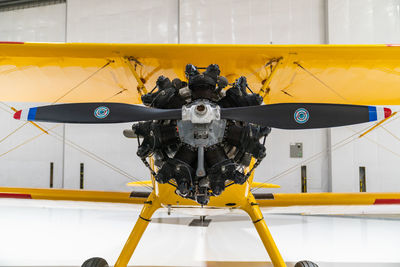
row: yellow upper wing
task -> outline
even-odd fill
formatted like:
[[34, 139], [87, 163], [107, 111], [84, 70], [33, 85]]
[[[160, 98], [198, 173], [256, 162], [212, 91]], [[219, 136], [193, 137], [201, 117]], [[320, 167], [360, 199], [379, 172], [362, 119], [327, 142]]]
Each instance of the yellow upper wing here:
[[[0, 43], [0, 101], [63, 102], [107, 101], [131, 103], [140, 103], [140, 92], [135, 74], [148, 90], [154, 87], [157, 76], [163, 75], [173, 78], [184, 78], [184, 66], [189, 63], [202, 67], [215, 63], [219, 64], [223, 74], [231, 82], [241, 75], [246, 76], [252, 89], [258, 92], [273, 70], [277, 67], [266, 90], [267, 94], [265, 99], [267, 103], [291, 102], [316, 102], [370, 104], [400, 104], [400, 47], [385, 45], [214, 45], [138, 44], [19, 43], [21, 44]], [[268, 62], [273, 63], [265, 67]]]

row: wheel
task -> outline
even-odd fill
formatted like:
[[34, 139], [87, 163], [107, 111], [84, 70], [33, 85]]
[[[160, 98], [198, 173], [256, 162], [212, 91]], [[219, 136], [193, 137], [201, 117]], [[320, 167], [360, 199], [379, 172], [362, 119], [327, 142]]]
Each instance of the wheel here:
[[80, 266], [83, 267], [109, 267], [108, 263], [103, 259], [98, 257], [94, 257], [87, 260]]
[[299, 261], [301, 262], [297, 262], [294, 267], [318, 267], [318, 265], [310, 261]]

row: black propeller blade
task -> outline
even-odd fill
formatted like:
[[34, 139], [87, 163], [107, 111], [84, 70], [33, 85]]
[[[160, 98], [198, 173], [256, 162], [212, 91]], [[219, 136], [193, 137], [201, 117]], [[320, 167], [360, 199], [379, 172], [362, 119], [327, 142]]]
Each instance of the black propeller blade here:
[[[324, 128], [348, 125], [379, 120], [386, 118], [391, 115], [391, 110], [387, 108], [368, 106], [333, 104], [301, 103], [285, 103], [268, 105], [227, 108], [221, 108], [221, 118], [247, 122], [275, 128], [288, 129], [301, 129]], [[120, 103], [101, 103], [82, 103], [51, 105], [27, 109], [15, 113], [13, 118], [31, 121], [57, 122], [68, 123], [116, 123], [155, 120], [161, 120], [174, 119], [179, 120], [183, 117], [181, 109], [160, 109]]]
[[149, 108], [141, 106], [119, 103], [107, 103], [101, 102], [99, 103], [83, 103], [63, 104], [53, 105], [31, 108], [19, 111], [14, 114], [14, 118], [17, 119], [32, 121], [56, 122], [67, 123], [116, 123], [142, 121], [152, 120], [181, 119], [182, 115], [181, 109], [163, 109]]
[[284, 103], [282, 104], [276, 104], [257, 106], [253, 106], [221, 109], [221, 118], [248, 122], [269, 127], [285, 129], [302, 129], [325, 128], [355, 124], [383, 119], [391, 115], [391, 109], [372, 106], [346, 105], [340, 104], [295, 103]]

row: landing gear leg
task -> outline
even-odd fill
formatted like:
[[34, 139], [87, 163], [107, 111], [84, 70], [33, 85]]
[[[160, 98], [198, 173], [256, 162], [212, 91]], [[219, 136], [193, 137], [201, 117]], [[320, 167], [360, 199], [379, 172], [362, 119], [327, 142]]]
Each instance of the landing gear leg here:
[[113, 267], [126, 267], [130, 260], [134, 251], [138, 244], [140, 240], [150, 221], [153, 214], [157, 209], [161, 207], [159, 200], [154, 191], [150, 195], [145, 203], [143, 208], [135, 225], [128, 239], [125, 244], [123, 249], [117, 261]]
[[257, 231], [265, 247], [272, 262], [274, 267], [287, 267], [278, 249], [268, 228], [264, 220], [263, 214], [262, 214], [260, 209], [253, 195], [250, 192], [247, 200], [241, 208], [246, 211], [252, 220]]

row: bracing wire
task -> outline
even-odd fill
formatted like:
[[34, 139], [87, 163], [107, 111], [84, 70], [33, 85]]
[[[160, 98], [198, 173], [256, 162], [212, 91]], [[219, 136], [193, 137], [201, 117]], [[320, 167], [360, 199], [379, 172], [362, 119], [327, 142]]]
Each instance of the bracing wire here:
[[314, 74], [304, 67], [299, 63], [298, 62], [294, 62], [294, 64], [295, 64], [312, 77], [319, 82], [325, 87], [328, 88], [328, 89], [339, 97], [347, 102], [350, 102], [347, 99], [340, 94], [334, 89], [330, 86], [328, 85]]
[[[21, 129], [26, 125], [29, 123], [27, 122], [25, 122], [12, 131], [7, 135], [1, 139], [0, 138], [0, 143], [4, 142], [4, 141], [17, 132]], [[14, 113], [9, 110], [11, 110], [11, 106], [2, 101], [0, 101], [0, 105], [1, 104], [9, 108], [7, 109], [6, 109], [0, 106], [0, 109], [10, 114], [12, 114]]]
[[[17, 145], [10, 149], [5, 152], [1, 153], [0, 156], [1, 157], [13, 151], [26, 144], [27, 144], [32, 141], [36, 139], [42, 135], [46, 133], [43, 132], [39, 133], [39, 134], [32, 137]], [[58, 126], [60, 125], [57, 125], [53, 127], [48, 130], [52, 130]]]
[[1, 143], [21, 129], [27, 124], [29, 123], [27, 122], [26, 122], [22, 124], [12, 131], [7, 135], [1, 139], [0, 138], [0, 143]]
[[108, 61], [108, 62], [94, 72], [86, 78], [84, 79], [80, 82], [65, 93], [54, 101], [52, 104], [54, 104], [56, 103], [63, 98], [69, 94], [83, 84], [99, 72], [113, 62], [114, 61]]
[[[67, 139], [65, 139], [67, 145], [68, 145], [86, 155], [105, 166], [115, 171], [129, 179], [129, 180], [138, 182], [143, 184], [143, 186], [148, 188], [152, 190], [153, 188], [145, 183], [141, 180], [137, 178], [133, 177], [133, 176], [100, 157], [75, 143]], [[30, 138], [8, 150], [0, 154], [0, 158], [1, 157], [23, 146], [23, 145], [27, 144], [41, 136], [45, 132], [41, 132], [41, 133]], [[51, 133], [50, 135], [57, 140], [63, 142], [63, 137], [59, 134], [53, 131], [57, 127], [62, 124], [58, 124], [53, 127], [48, 128], [41, 126]], [[0, 143], [26, 125], [29, 122], [26, 122], [11, 132], [7, 136], [0, 140]], [[3, 104], [7, 106], [4, 102]]]
[[[143, 186], [148, 188], [152, 190], [153, 188], [145, 183], [141, 180], [137, 178], [134, 177], [127, 172], [121, 169], [104, 159], [99, 156], [68, 139], [65, 139], [66, 143], [66, 144], [84, 154], [103, 165], [113, 170], [129, 179], [129, 180], [138, 182], [143, 184]], [[50, 135], [56, 139], [62, 142], [62, 135], [50, 130], [51, 134]]]
[[[324, 154], [327, 150], [325, 149], [315, 154], [303, 161], [294, 165], [291, 167], [264, 181], [258, 186], [251, 189], [252, 192], [259, 190], [264, 184], [273, 182], [274, 181], [289, 174], [294, 171], [300, 166], [314, 161], [323, 156]], [[364, 128], [361, 130], [356, 132], [350, 136], [349, 136], [345, 138], [333, 145], [331, 150], [333, 151], [353, 141], [358, 139], [358, 135], [366, 130], [372, 126], [367, 126], [369, 127]], [[350, 129], [349, 127], [346, 128]]]
[[10, 114], [12, 114], [11, 110], [10, 112], [11, 106], [8, 105], [4, 102], [0, 101], [0, 105], [1, 104], [9, 108], [7, 109], [6, 109], [2, 107], [0, 107], [0, 109], [1, 109], [6, 112]]
[[[73, 141], [66, 140], [67, 142], [66, 144], [70, 146], [100, 163], [119, 173], [127, 178], [132, 181], [142, 182], [144, 186], [150, 189], [153, 189], [151, 188], [153, 187], [149, 186], [139, 179], [132, 176], [128, 173], [119, 168], [107, 161], [89, 151], [78, 145], [72, 142]], [[4, 156], [9, 153], [33, 141], [45, 133], [41, 131], [41, 133], [32, 137], [28, 139], [8, 150], [0, 154], [0, 157]], [[62, 142], [62, 136], [52, 131], [57, 127], [61, 125], [62, 124], [58, 124], [53, 127], [45, 129], [50, 132], [51, 132], [50, 136], [54, 137], [57, 140]]]
[[[258, 186], [253, 188], [252, 191], [253, 192], [261, 188], [262, 185], [276, 180], [296, 170], [300, 166], [313, 161], [321, 157], [327, 151], [325, 150], [320, 152], [313, 155], [307, 159], [291, 167], [269, 179], [263, 182]], [[374, 126], [369, 126], [357, 132], [348, 127], [347, 128], [355, 133], [339, 142], [332, 146], [332, 151], [344, 146], [353, 141], [358, 139], [359, 134]], [[388, 124], [394, 121], [400, 117], [398, 115], [397, 117], [387, 121], [380, 126], [394, 137], [400, 141], [400, 138], [396, 136], [384, 127], [383, 126]], [[380, 146], [386, 150], [400, 157], [400, 154], [388, 148], [369, 138], [365, 137], [370, 141]]]
[[[139, 179], [134, 177], [128, 173], [117, 167], [111, 163], [73, 142], [65, 138], [66, 143], [73, 148], [88, 156], [107, 167], [119, 173], [127, 178], [132, 181], [136, 181], [143, 184], [144, 186], [152, 190], [153, 188], [149, 186]], [[65, 93], [54, 101], [53, 104], [54, 104], [76, 89], [114, 61], [109, 61], [94, 72]], [[1, 157], [34, 140], [41, 136], [45, 132], [43, 132], [28, 139], [14, 147], [1, 154], [0, 153], [0, 157]], [[58, 140], [62, 142], [63, 137], [57, 133], [52, 131], [61, 124], [57, 124], [56, 126], [46, 129], [52, 132], [51, 136]], [[25, 126], [29, 122], [26, 122], [11, 132], [6, 136], [0, 140], [0, 144], [2, 142], [12, 135]], [[110, 99], [122, 93], [128, 89], [123, 89], [105, 100], [105, 101]], [[0, 103], [10, 109], [13, 107], [0, 100]], [[10, 110], [0, 107], [4, 111], [11, 114], [13, 113]]]

